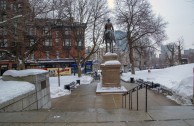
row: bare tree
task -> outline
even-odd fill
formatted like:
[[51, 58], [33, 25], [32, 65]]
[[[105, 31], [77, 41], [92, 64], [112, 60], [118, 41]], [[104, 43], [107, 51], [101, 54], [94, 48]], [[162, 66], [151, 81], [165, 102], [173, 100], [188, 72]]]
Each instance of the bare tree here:
[[183, 49], [184, 41], [183, 37], [180, 37], [177, 42], [178, 50], [178, 61], [180, 65], [181, 63], [181, 61], [182, 57], [181, 52]]
[[[76, 63], [78, 67], [78, 75], [80, 78], [81, 74], [81, 65], [85, 63], [89, 58], [92, 54], [94, 54], [99, 47], [99, 46], [102, 41], [102, 34], [104, 19], [107, 15], [108, 13], [107, 9], [107, 5], [106, 0], [95, 0], [97, 1], [91, 0], [70, 0], [68, 1], [67, 1], [63, 4], [64, 8], [61, 8], [65, 11], [59, 11], [61, 16], [62, 15], [65, 18], [69, 17], [70, 19], [74, 19], [74, 21], [69, 25], [76, 25], [80, 26], [84, 25], [86, 29], [86, 32], [78, 27], [77, 27], [74, 29], [72, 29], [74, 38], [75, 38], [75, 44], [77, 48], [76, 53], [78, 54], [75, 56], [72, 55], [72, 56], [75, 60]], [[91, 45], [91, 49], [90, 53], [86, 56], [85, 57], [85, 53], [83, 53], [84, 47], [83, 48], [79, 48], [79, 45], [84, 43], [90, 45]], [[85, 35], [86, 33], [87, 43], [85, 38], [81, 38]], [[76, 23], [76, 24], [73, 23], [77, 22]]]
[[165, 53], [165, 57], [170, 66], [174, 66], [175, 65], [176, 57], [177, 59], [178, 48], [176, 47], [178, 47], [176, 43], [170, 43], [166, 45], [166, 49], [167, 49]]
[[152, 45], [161, 43], [165, 38], [166, 40], [165, 29], [167, 23], [163, 21], [163, 19], [159, 16], [154, 15], [152, 12], [150, 3], [146, 0], [116, 0], [116, 10], [117, 22], [123, 30], [127, 32], [127, 37], [129, 49], [129, 57], [131, 65], [132, 70], [132, 74], [135, 74], [134, 65], [135, 67], [134, 60], [134, 51], [136, 43], [142, 38], [148, 38], [151, 42]]

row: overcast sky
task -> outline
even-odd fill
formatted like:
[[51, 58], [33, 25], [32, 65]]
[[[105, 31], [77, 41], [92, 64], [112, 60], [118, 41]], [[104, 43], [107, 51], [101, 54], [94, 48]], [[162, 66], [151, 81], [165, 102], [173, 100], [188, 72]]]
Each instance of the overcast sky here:
[[[168, 22], [167, 29], [166, 27], [166, 32], [168, 36], [168, 40], [165, 41], [164, 44], [177, 41], [180, 37], [183, 37], [184, 41], [184, 48], [186, 49], [193, 48], [194, 50], [194, 13], [193, 15], [194, 9], [194, 2], [188, 2], [192, 0], [149, 0], [152, 6], [152, 8], [156, 14], [161, 16], [165, 19], [164, 20]], [[110, 9], [111, 8], [114, 8], [114, 0], [108, 0]]]

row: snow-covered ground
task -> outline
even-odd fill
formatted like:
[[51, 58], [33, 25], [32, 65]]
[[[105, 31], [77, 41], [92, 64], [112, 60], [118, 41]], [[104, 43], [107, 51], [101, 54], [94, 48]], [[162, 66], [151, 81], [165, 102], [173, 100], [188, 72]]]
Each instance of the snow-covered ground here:
[[[93, 79], [91, 76], [87, 76], [83, 75], [83, 76], [79, 78], [76, 74], [76, 76], [72, 75], [68, 76], [60, 76], [60, 87], [58, 86], [59, 84], [58, 77], [51, 77], [49, 78], [50, 86], [51, 98], [54, 98], [66, 95], [71, 93], [71, 91], [64, 89], [64, 85], [66, 85], [74, 81], [76, 82], [76, 80], [80, 80], [80, 84], [91, 84], [91, 83]], [[79, 86], [78, 83], [77, 86]]]
[[121, 77], [123, 80], [128, 81], [129, 81], [131, 76], [132, 76], [136, 79], [143, 79], [144, 81], [148, 81], [161, 84], [163, 86], [170, 90], [172, 90], [174, 94], [173, 96], [168, 96], [168, 98], [169, 98], [176, 101], [177, 103], [184, 104], [189, 105], [187, 104], [192, 104], [191, 101], [191, 100], [193, 96], [193, 85], [194, 81], [193, 72], [194, 64], [188, 64], [184, 65], [181, 65], [167, 68], [163, 69], [151, 69], [151, 72], [148, 72], [148, 70], [138, 71], [136, 71], [135, 75], [131, 75], [131, 73], [123, 73]]

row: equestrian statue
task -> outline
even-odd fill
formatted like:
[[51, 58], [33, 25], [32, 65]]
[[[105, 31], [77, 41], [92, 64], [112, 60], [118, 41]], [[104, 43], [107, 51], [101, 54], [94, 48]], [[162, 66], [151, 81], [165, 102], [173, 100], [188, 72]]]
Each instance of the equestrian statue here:
[[108, 52], [108, 43], [109, 45], [109, 51], [113, 53], [113, 41], [115, 41], [114, 30], [112, 23], [111, 24], [110, 19], [108, 19], [106, 25], [105, 23], [105, 28], [103, 42], [105, 41], [106, 47], [106, 52]]

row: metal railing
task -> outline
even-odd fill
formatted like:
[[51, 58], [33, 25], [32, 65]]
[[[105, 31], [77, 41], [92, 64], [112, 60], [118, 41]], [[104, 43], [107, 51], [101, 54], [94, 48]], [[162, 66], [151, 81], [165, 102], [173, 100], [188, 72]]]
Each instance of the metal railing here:
[[155, 84], [152, 82], [144, 81], [142, 79], [136, 80], [137, 81], [135, 82], [139, 84], [135, 87], [122, 94], [122, 108], [126, 108], [126, 104], [127, 100], [126, 99], [128, 94], [128, 100], [129, 104], [128, 102], [129, 107], [127, 108], [132, 109], [133, 105], [132, 107], [133, 103], [133, 99], [132, 95], [135, 91], [136, 93], [136, 100], [137, 104], [136, 102], [137, 108], [137, 112], [139, 108], [138, 109], [139, 105], [139, 90], [143, 89], [144, 87], [145, 89], [145, 112], [147, 112], [148, 102], [147, 103], [148, 99], [147, 101], [148, 96], [147, 93], [147, 89], [160, 87], [160, 84]]

